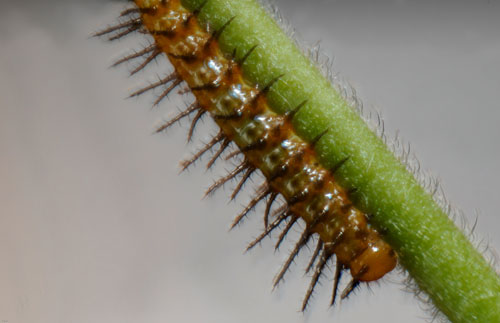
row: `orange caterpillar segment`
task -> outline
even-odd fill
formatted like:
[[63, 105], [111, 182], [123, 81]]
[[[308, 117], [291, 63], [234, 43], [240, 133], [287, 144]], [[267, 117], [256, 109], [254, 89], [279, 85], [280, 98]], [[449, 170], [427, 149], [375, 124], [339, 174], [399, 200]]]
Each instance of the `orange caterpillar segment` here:
[[[393, 269], [397, 262], [397, 255], [368, 222], [368, 217], [353, 205], [346, 190], [337, 183], [334, 173], [346, 160], [330, 171], [319, 164], [313, 143], [306, 142], [296, 135], [291, 122], [296, 111], [302, 108], [307, 100], [283, 116], [272, 111], [267, 102], [266, 95], [275, 82], [279, 82], [282, 75], [278, 75], [269, 84], [255, 86], [245, 81], [240, 66], [252, 51], [247, 53], [242, 60], [238, 61], [223, 54], [219, 48], [218, 37], [232, 23], [232, 18], [222, 28], [212, 33], [199, 24], [196, 11], [192, 12], [183, 7], [179, 0], [135, 0], [136, 8], [125, 11], [122, 16], [130, 16], [130, 22], [141, 21], [141, 28], [153, 36], [155, 44], [120, 60], [117, 64], [148, 55], [138, 67], [142, 68], [160, 53], [165, 53], [175, 69], [175, 73], [131, 95], [138, 95], [157, 87], [165, 87], [156, 104], [184, 80], [198, 100], [186, 110], [158, 130], [164, 130], [178, 120], [196, 112], [189, 134], [190, 138], [199, 118], [208, 111], [221, 130], [217, 136], [189, 160], [184, 163], [184, 169], [214, 147], [219, 147], [209, 163], [209, 167], [222, 155], [232, 142], [239, 148], [228, 156], [243, 155], [243, 162], [209, 189], [209, 194], [226, 182], [238, 176], [243, 177], [230, 198], [235, 197], [245, 182], [258, 168], [267, 180], [257, 189], [256, 194], [247, 207], [236, 217], [233, 226], [239, 223], [258, 203], [268, 199], [264, 218], [265, 230], [248, 248], [249, 250], [283, 223], [288, 222], [278, 238], [277, 248], [287, 233], [300, 218], [305, 224], [305, 228], [289, 257], [275, 278], [275, 286], [281, 281], [299, 251], [317, 234], [319, 238], [307, 270], [314, 268], [313, 277], [302, 306], [304, 310], [326, 264], [335, 255], [337, 268], [335, 273], [332, 303], [334, 303], [342, 270], [349, 269], [353, 278], [340, 297], [345, 298], [359, 283], [377, 280]], [[130, 28], [125, 22], [102, 32], [97, 35], [111, 34], [111, 38], [120, 38]], [[287, 203], [270, 212], [277, 195], [282, 195]], [[269, 215], [273, 213], [273, 221], [269, 224]]]

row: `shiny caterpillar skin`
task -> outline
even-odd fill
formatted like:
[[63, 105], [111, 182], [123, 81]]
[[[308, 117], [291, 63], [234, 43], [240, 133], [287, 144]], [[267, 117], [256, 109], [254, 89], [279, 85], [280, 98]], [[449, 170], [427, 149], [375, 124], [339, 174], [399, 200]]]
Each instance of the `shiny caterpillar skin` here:
[[[236, 59], [236, 53], [229, 55], [223, 53], [219, 47], [218, 38], [236, 17], [228, 21], [216, 31], [199, 23], [197, 16], [208, 0], [193, 12], [186, 9], [179, 0], [135, 0], [135, 6], [122, 12], [120, 23], [97, 33], [97, 37], [107, 35], [111, 41], [137, 31], [148, 33], [155, 39], [151, 45], [119, 60], [114, 65], [143, 57], [143, 61], [132, 73], [136, 73], [161, 54], [165, 54], [175, 69], [174, 73], [132, 94], [136, 96], [158, 87], [165, 88], [154, 104], [157, 104], [184, 81], [196, 98], [195, 102], [177, 116], [159, 128], [159, 132], [164, 130], [180, 119], [194, 114], [189, 134], [190, 139], [197, 123], [204, 114], [209, 113], [220, 128], [219, 133], [206, 145], [190, 159], [182, 163], [185, 169], [216, 146], [216, 151], [209, 162], [208, 168], [234, 143], [237, 147], [225, 159], [241, 156], [243, 161], [235, 169], [212, 185], [206, 193], [211, 193], [228, 181], [240, 176], [240, 180], [231, 196], [233, 200], [254, 171], [260, 170], [266, 180], [258, 189], [246, 208], [237, 216], [232, 225], [237, 225], [260, 201], [267, 201], [264, 217], [265, 231], [247, 247], [252, 248], [282, 224], [286, 223], [278, 238], [277, 248], [289, 231], [300, 219], [306, 227], [274, 280], [274, 285], [279, 284], [299, 251], [310, 242], [316, 233], [319, 237], [306, 271], [313, 271], [312, 279], [302, 305], [304, 311], [325, 266], [335, 255], [336, 263], [331, 304], [335, 302], [340, 278], [343, 270], [350, 270], [352, 279], [340, 296], [344, 299], [361, 282], [375, 281], [394, 269], [397, 263], [396, 253], [382, 238], [380, 233], [369, 225], [368, 216], [351, 203], [348, 192], [335, 181], [335, 171], [349, 160], [347, 158], [331, 169], [325, 169], [318, 161], [314, 148], [315, 144], [324, 133], [311, 142], [307, 142], [294, 133], [292, 121], [296, 112], [307, 105], [307, 99], [283, 115], [277, 114], [269, 107], [266, 97], [275, 82], [279, 82], [284, 75], [278, 75], [266, 85], [254, 85], [245, 80], [241, 67], [256, 47], [244, 54], [240, 59]], [[278, 195], [284, 196], [285, 204], [272, 209]]]

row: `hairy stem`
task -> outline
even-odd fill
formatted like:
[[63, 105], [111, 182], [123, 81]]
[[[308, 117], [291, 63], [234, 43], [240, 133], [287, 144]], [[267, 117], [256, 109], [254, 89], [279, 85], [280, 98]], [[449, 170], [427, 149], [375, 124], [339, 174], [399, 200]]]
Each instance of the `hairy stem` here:
[[[279, 75], [285, 74], [272, 88], [268, 95], [271, 107], [277, 112], [282, 113], [295, 107], [307, 99], [306, 106], [295, 115], [294, 125], [299, 135], [306, 139], [311, 140], [324, 131], [330, 129], [315, 146], [325, 167], [331, 167], [347, 157], [347, 161], [337, 173], [340, 182], [348, 188], [357, 188], [353, 198], [357, 206], [373, 216], [373, 224], [387, 233], [386, 239], [398, 253], [401, 264], [405, 267], [421, 289], [429, 295], [436, 306], [453, 322], [500, 322], [500, 278], [464, 235], [386, 146], [367, 126], [360, 117], [283, 32], [276, 23], [255, 0], [209, 0], [200, 11], [200, 20], [217, 29], [234, 17], [233, 21], [225, 29], [220, 38], [221, 49], [231, 54], [236, 49], [237, 56], [242, 57], [257, 45], [243, 64], [245, 75], [249, 81], [264, 85]], [[184, 5], [192, 10], [200, 7], [206, 0], [183, 0]]]

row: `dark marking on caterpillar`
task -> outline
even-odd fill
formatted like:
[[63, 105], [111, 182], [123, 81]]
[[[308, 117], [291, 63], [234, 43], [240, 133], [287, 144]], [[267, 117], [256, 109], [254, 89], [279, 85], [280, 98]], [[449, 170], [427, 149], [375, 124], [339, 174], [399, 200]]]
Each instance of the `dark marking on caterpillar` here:
[[[397, 266], [397, 256], [391, 247], [383, 241], [381, 233], [369, 225], [369, 216], [355, 207], [348, 196], [356, 191], [341, 187], [335, 179], [335, 172], [348, 161], [349, 157], [344, 158], [331, 169], [327, 169], [320, 164], [314, 149], [317, 142], [328, 132], [328, 127], [309, 142], [299, 137], [292, 126], [292, 120], [299, 111], [307, 108], [308, 97], [283, 115], [275, 113], [267, 102], [267, 94], [275, 83], [285, 78], [285, 74], [278, 74], [266, 84], [254, 85], [245, 80], [241, 67], [258, 46], [257, 43], [238, 60], [236, 48], [231, 55], [224, 54], [219, 47], [218, 38], [238, 19], [235, 15], [215, 31], [198, 23], [197, 16], [209, 0], [205, 1], [193, 12], [183, 7], [180, 0], [134, 0], [135, 7], [127, 9], [121, 13], [118, 23], [94, 34], [115, 40], [137, 31], [150, 34], [155, 42], [118, 60], [114, 66], [140, 58], [144, 59], [130, 74], [136, 74], [163, 53], [175, 67], [175, 72], [132, 93], [131, 97], [138, 96], [157, 88], [164, 88], [153, 104], [158, 104], [184, 81], [197, 99], [172, 119], [159, 127], [156, 132], [164, 131], [181, 119], [195, 113], [188, 131], [188, 142], [192, 137], [197, 123], [206, 114], [210, 114], [221, 130], [209, 142], [190, 158], [180, 164], [184, 171], [207, 153], [215, 149], [206, 167], [211, 168], [230, 146], [238, 147], [227, 155], [226, 160], [242, 155], [243, 159], [232, 171], [212, 184], [205, 194], [210, 195], [227, 182], [240, 177], [239, 182], [229, 198], [234, 199], [254, 172], [259, 170], [266, 179], [256, 190], [248, 205], [234, 218], [231, 228], [237, 225], [260, 203], [265, 201], [264, 230], [245, 250], [250, 250], [286, 221], [275, 245], [278, 250], [287, 233], [301, 221], [304, 229], [286, 261], [274, 278], [273, 288], [279, 285], [296, 257], [310, 241], [316, 240], [316, 245], [306, 268], [306, 273], [312, 272], [311, 282], [306, 293], [300, 310], [305, 310], [316, 285], [328, 263], [335, 260], [332, 297], [329, 304], [334, 304], [337, 298], [339, 282], [343, 272], [349, 270], [352, 278], [339, 297], [345, 298], [362, 282], [376, 281]], [[282, 196], [285, 202], [275, 207], [278, 196]]]

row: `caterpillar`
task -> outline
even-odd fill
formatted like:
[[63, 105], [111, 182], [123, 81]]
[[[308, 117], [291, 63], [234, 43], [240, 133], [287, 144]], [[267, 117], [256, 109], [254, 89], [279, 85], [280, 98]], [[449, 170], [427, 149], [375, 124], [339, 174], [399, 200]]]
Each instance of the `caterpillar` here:
[[[286, 261], [273, 280], [274, 288], [280, 283], [299, 252], [317, 235], [317, 242], [305, 272], [312, 272], [312, 278], [302, 303], [301, 310], [305, 310], [316, 285], [327, 264], [335, 259], [335, 268], [330, 305], [334, 304], [337, 298], [339, 283], [343, 271], [349, 271], [352, 278], [340, 295], [343, 300], [362, 282], [376, 281], [395, 268], [397, 261], [397, 253], [382, 239], [382, 233], [370, 225], [370, 217], [354, 205], [349, 196], [353, 192], [341, 186], [336, 179], [335, 172], [350, 160], [346, 157], [329, 170], [319, 162], [315, 146], [328, 131], [324, 131], [311, 141], [306, 141], [295, 132], [292, 121], [297, 112], [307, 108], [307, 96], [282, 115], [274, 111], [267, 98], [274, 85], [286, 79], [286, 75], [278, 74], [266, 84], [253, 84], [246, 79], [242, 67], [258, 45], [243, 53], [238, 53], [237, 48], [231, 53], [224, 53], [219, 44], [219, 38], [236, 17], [230, 19], [218, 29], [202, 25], [198, 19], [198, 15], [209, 0], [205, 1], [192, 12], [184, 7], [180, 0], [135, 0], [134, 5], [121, 13], [119, 22], [95, 34], [113, 41], [135, 32], [150, 34], [154, 41], [146, 47], [118, 60], [115, 66], [131, 60], [144, 59], [131, 73], [135, 74], [161, 55], [166, 56], [176, 71], [131, 94], [133, 98], [160, 87], [163, 91], [153, 104], [158, 104], [173, 91], [184, 84], [188, 85], [185, 91], [191, 91], [196, 100], [176, 116], [158, 128], [157, 132], [165, 131], [179, 120], [193, 116], [187, 136], [190, 140], [199, 121], [205, 114], [209, 114], [221, 130], [209, 142], [190, 158], [182, 162], [182, 168], [187, 169], [207, 153], [215, 151], [207, 164], [208, 169], [225, 154], [225, 160], [240, 158], [242, 162], [225, 176], [218, 180], [206, 191], [210, 195], [227, 182], [236, 178], [240, 179], [230, 198], [235, 199], [245, 184], [255, 172], [260, 172], [266, 180], [257, 189], [254, 196], [243, 210], [235, 218], [231, 226], [235, 228], [260, 202], [265, 202], [264, 220], [264, 230], [246, 249], [251, 249], [274, 231], [284, 225], [276, 243], [277, 249], [292, 228], [302, 221], [304, 229]], [[284, 204], [276, 206], [278, 195], [284, 198]]]

